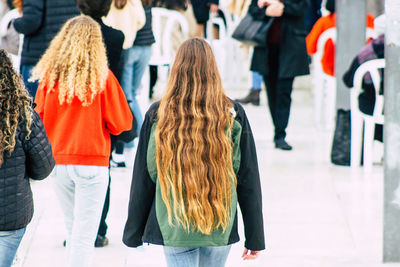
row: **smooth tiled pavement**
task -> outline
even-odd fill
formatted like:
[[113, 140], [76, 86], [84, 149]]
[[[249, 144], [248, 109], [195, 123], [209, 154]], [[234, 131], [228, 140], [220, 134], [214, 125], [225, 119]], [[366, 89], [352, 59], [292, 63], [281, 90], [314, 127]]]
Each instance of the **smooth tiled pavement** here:
[[[243, 248], [243, 241], [233, 246], [226, 266], [317, 267], [370, 267], [381, 266], [382, 236], [382, 192], [383, 170], [382, 166], [374, 166], [370, 174], [365, 173], [359, 168], [353, 170], [348, 167], [340, 167], [330, 164], [329, 157], [332, 138], [331, 133], [317, 130], [313, 123], [312, 93], [308, 88], [307, 77], [294, 91], [292, 108], [287, 140], [295, 149], [289, 152], [275, 149], [272, 141], [273, 133], [264, 93], [260, 107], [245, 105], [246, 111], [251, 124], [256, 141], [263, 193], [263, 207], [267, 248], [262, 254], [259, 260], [252, 262], [243, 262], [240, 258]], [[51, 179], [41, 182], [32, 183], [35, 200], [35, 217], [29, 228], [21, 246], [18, 266], [35, 267], [64, 266], [65, 249], [62, 245], [65, 235], [63, 220], [56, 197], [51, 185]], [[108, 266], [115, 267], [134, 266], [149, 267], [154, 266], [161, 267], [166, 266], [161, 246], [146, 246], [140, 249], [128, 249], [121, 242], [123, 228], [126, 218], [134, 150], [126, 151], [129, 156], [128, 168], [112, 170], [111, 203], [108, 219], [110, 243], [108, 247], [95, 249], [93, 266], [99, 267]], [[244, 96], [248, 91], [228, 90], [228, 95], [233, 98]], [[384, 266], [400, 266], [399, 264]]]

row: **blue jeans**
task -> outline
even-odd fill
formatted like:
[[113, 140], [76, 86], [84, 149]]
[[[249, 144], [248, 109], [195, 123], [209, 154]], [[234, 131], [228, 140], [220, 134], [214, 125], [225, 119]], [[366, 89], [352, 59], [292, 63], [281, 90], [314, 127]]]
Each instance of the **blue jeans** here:
[[164, 252], [166, 259], [168, 267], [224, 267], [231, 247], [231, 244], [226, 246], [206, 247], [176, 247], [164, 246]]
[[122, 51], [122, 66], [121, 85], [127, 99], [131, 107], [138, 124], [137, 130], [138, 136], [143, 122], [143, 117], [138, 103], [136, 98], [137, 92], [139, 88], [145, 71], [148, 65], [151, 55], [151, 46], [133, 46], [130, 48]]
[[251, 74], [252, 72], [252, 85], [251, 90], [261, 91], [259, 90], [261, 90], [261, 86], [263, 81], [263, 76], [257, 72], [252, 71]]
[[0, 266], [3, 267], [7, 267], [11, 266], [17, 251], [20, 243], [24, 235], [26, 228], [21, 229], [9, 231], [0, 231]]
[[31, 74], [31, 72], [34, 67], [33, 65], [21, 65], [20, 71], [25, 85], [29, 93], [33, 98], [34, 100], [38, 86], [39, 85], [37, 81], [33, 82], [29, 82], [28, 79], [30, 78]]

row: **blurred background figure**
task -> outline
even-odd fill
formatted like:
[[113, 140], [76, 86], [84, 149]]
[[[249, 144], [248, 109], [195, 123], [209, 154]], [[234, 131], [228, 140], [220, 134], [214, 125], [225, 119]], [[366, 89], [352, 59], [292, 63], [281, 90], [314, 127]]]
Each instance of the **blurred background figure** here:
[[[138, 91], [140, 87], [144, 73], [148, 66], [151, 55], [151, 46], [155, 41], [152, 29], [152, 11], [151, 13], [152, 4], [152, 0], [142, 0], [141, 3], [145, 13], [145, 19], [139, 24], [144, 26], [143, 27], [133, 26], [129, 33], [133, 38], [129, 37], [130, 42], [125, 43], [124, 46], [129, 48], [127, 48], [122, 51], [121, 70], [121, 85], [137, 122], [137, 133], [139, 134], [141, 126], [143, 122], [143, 117], [137, 98]], [[116, 144], [116, 150], [112, 156], [114, 164], [118, 166], [125, 166], [125, 158], [123, 154], [124, 150], [124, 144], [120, 142]], [[129, 10], [129, 5], [122, 5], [122, 1], [116, 0], [115, 4], [121, 3], [118, 6]], [[141, 12], [138, 8], [134, 12]], [[137, 8], [139, 3], [135, 3]]]
[[56, 161], [55, 176], [53, 180], [54, 188], [63, 212], [68, 236], [66, 241], [67, 251], [67, 266], [72, 267], [80, 266], [85, 267], [91, 265], [93, 250], [98, 231], [109, 179], [110, 134], [118, 135], [122, 132], [130, 129], [132, 125], [132, 115], [122, 90], [113, 73], [109, 70], [106, 52], [100, 25], [88, 16], [81, 15], [67, 21], [50, 45], [43, 56], [33, 70], [33, 79], [39, 80], [40, 83], [36, 99], [36, 109], [43, 121], [53, 149], [53, 153]]
[[10, 267], [12, 263], [27, 226], [33, 217], [33, 199], [29, 179], [41, 180], [47, 177], [53, 169], [55, 164], [50, 145], [42, 121], [32, 106], [32, 100], [21, 79], [14, 69], [11, 61], [4, 50], [0, 49], [0, 106], [2, 107], [0, 115], [0, 133], [2, 141], [0, 145], [0, 208], [0, 258], [0, 267]]
[[18, 33], [24, 34], [24, 40], [21, 58], [21, 62], [20, 71], [26, 86], [30, 94], [34, 97], [38, 86], [37, 82], [32, 82], [28, 81], [31, 75], [31, 71], [44, 53], [50, 42], [65, 22], [70, 18], [79, 14], [80, 13], [76, 4], [76, 0], [54, 0], [50, 1], [42, 0], [23, 0], [22, 17], [15, 20], [13, 24]]
[[204, 37], [205, 35], [205, 27], [210, 16], [210, 13], [216, 14], [218, 11], [219, 0], [191, 0], [191, 3], [193, 10], [194, 15], [197, 23], [197, 27], [196, 36], [199, 37]]
[[[263, 74], [266, 87], [269, 107], [274, 126], [274, 142], [276, 148], [284, 150], [291, 150], [293, 147], [286, 142], [286, 129], [288, 124], [291, 104], [291, 94], [293, 87], [293, 81], [296, 76], [309, 74], [309, 67], [305, 41], [306, 32], [304, 22], [304, 16], [307, 11], [308, 5], [308, 0], [302, 0], [296, 1], [292, 0], [278, 1], [272, 0], [253, 0], [248, 12], [257, 20], [263, 20], [274, 17], [274, 21], [269, 31], [265, 47], [255, 47], [251, 66], [251, 70]], [[281, 40], [291, 40], [284, 42]]]

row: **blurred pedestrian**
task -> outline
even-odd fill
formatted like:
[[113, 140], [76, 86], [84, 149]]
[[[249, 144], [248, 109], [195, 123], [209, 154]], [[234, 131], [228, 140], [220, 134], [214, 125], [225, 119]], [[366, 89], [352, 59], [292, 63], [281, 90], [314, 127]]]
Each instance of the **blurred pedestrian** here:
[[46, 50], [50, 42], [57, 33], [61, 27], [68, 19], [77, 15], [80, 13], [76, 5], [76, 0], [53, 0], [49, 1], [45, 0], [24, 0], [23, 2], [22, 17], [14, 20], [14, 26], [17, 32], [24, 34], [24, 41], [22, 50], [20, 72], [30, 94], [34, 97], [38, 86], [37, 82], [32, 82], [28, 81], [31, 75], [32, 70]]
[[14, 69], [11, 61], [5, 51], [0, 49], [0, 104], [1, 108], [0, 117], [0, 134], [2, 142], [0, 144], [0, 208], [0, 258], [0, 267], [10, 267], [12, 263], [27, 226], [33, 217], [33, 199], [29, 179], [41, 180], [47, 177], [53, 169], [55, 164], [50, 145], [42, 121], [32, 106], [32, 100], [21, 79]]
[[293, 81], [296, 76], [309, 74], [308, 59], [305, 42], [306, 32], [304, 21], [304, 16], [307, 11], [308, 5], [308, 0], [253, 0], [248, 12], [257, 20], [267, 20], [274, 17], [274, 21], [269, 31], [265, 46], [261, 46], [255, 47], [251, 67], [251, 71], [256, 71], [263, 75], [266, 87], [269, 107], [275, 130], [274, 137], [275, 148], [285, 150], [291, 150], [293, 147], [286, 142], [286, 130], [289, 119], [291, 103], [291, 94], [293, 87]]
[[107, 57], [100, 26], [97, 22], [87, 16], [81, 15], [67, 21], [55, 38], [46, 52], [33, 70], [33, 79], [40, 81], [36, 99], [37, 105], [36, 109], [43, 121], [51, 143], [56, 163], [54, 182], [54, 187], [63, 212], [68, 235], [66, 243], [67, 249], [67, 266], [75, 267], [84, 266], [90, 266], [93, 252], [93, 245], [95, 241], [106, 194], [109, 177], [108, 171], [110, 150], [110, 134], [118, 135], [123, 131], [131, 129], [132, 123], [132, 115], [122, 90], [116, 78], [108, 68]]
[[243, 216], [246, 240], [243, 259], [255, 259], [265, 247], [263, 225], [261, 191], [256, 151], [251, 129], [244, 110], [238, 103], [233, 102], [225, 95], [215, 59], [211, 48], [204, 39], [194, 38], [184, 42], [178, 51], [172, 68], [165, 94], [161, 101], [152, 105], [146, 114], [139, 141], [133, 173], [128, 215], [123, 237], [124, 243], [130, 247], [138, 247], [145, 242], [163, 245], [168, 267], [207, 266], [220, 267], [224, 266], [232, 244], [239, 241], [237, 229], [237, 202], [239, 203]]
[[[140, 87], [144, 73], [148, 66], [151, 55], [151, 46], [155, 41], [152, 26], [152, 15], [151, 11], [152, 5], [152, 0], [141, 0], [145, 13], [145, 24], [141, 29], [136, 32], [136, 36], [133, 41], [131, 37], [131, 44], [125, 44], [130, 48], [122, 50], [121, 70], [122, 68], [121, 84], [138, 125], [137, 129], [137, 133], [139, 133], [143, 120], [143, 116], [138, 101], [136, 97]], [[112, 156], [114, 164], [121, 167], [125, 167], [124, 147], [124, 143], [117, 143], [115, 152]], [[116, 0], [116, 4], [124, 1]], [[118, 6], [124, 8], [125, 6], [121, 4]]]

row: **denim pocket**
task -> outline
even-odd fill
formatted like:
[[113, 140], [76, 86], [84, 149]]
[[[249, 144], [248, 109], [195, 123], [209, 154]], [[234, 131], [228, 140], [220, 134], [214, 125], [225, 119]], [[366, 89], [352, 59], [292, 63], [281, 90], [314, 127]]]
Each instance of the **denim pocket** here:
[[74, 165], [73, 168], [74, 172], [76, 176], [81, 178], [90, 179], [100, 175], [101, 169], [99, 166], [92, 166], [78, 165]]

